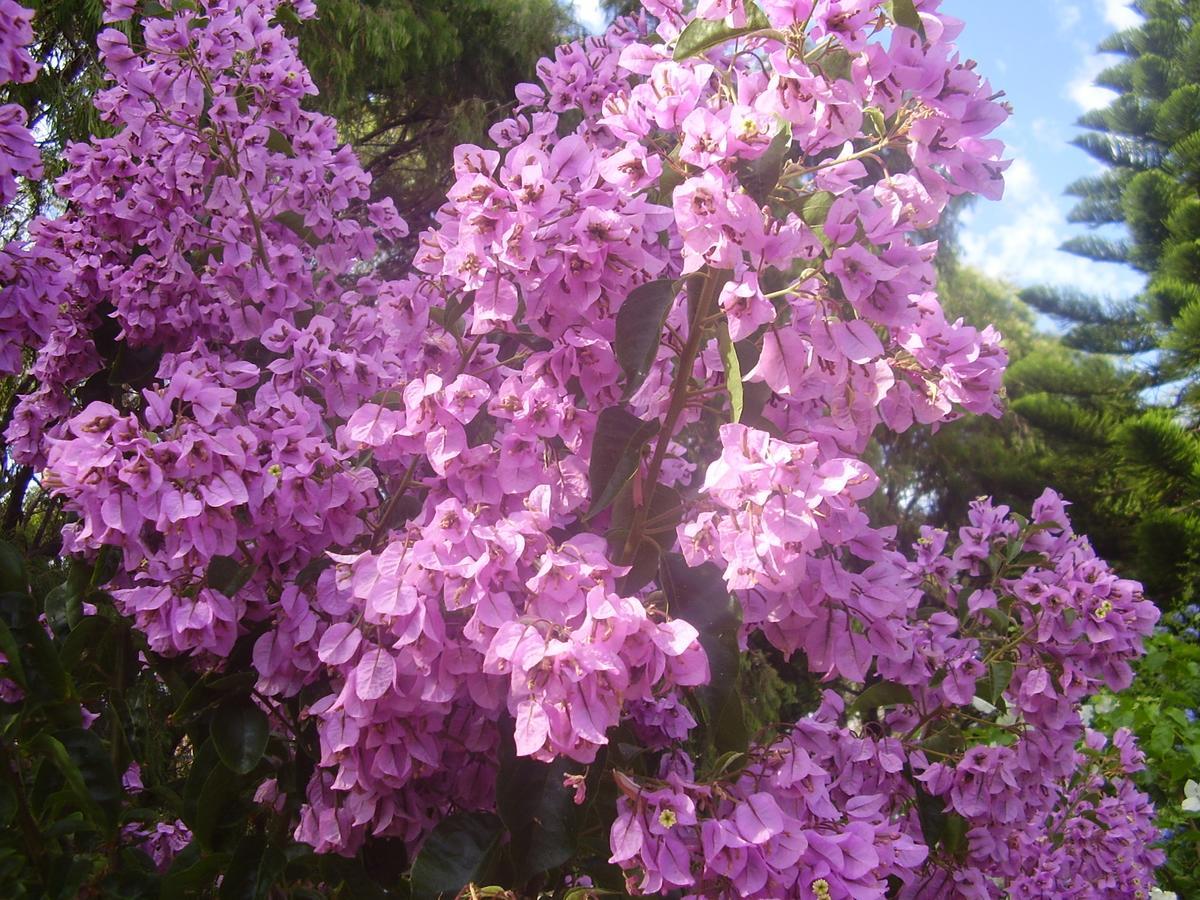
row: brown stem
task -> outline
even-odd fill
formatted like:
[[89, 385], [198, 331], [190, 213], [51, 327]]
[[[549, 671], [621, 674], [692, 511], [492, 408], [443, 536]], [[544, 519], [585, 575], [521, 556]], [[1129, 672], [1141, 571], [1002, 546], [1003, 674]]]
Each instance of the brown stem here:
[[659, 434], [654, 453], [646, 471], [644, 496], [641, 504], [635, 509], [629, 533], [618, 562], [622, 565], [630, 565], [642, 540], [647, 517], [667, 450], [679, 420], [687, 406], [689, 397], [688, 385], [695, 362], [703, 345], [703, 340], [706, 332], [703, 324], [709, 315], [709, 310], [717, 293], [718, 279], [715, 271], [706, 268], [699, 300], [692, 311], [687, 342], [679, 356], [671, 392], [671, 403]]
[[6, 777], [11, 778], [13, 789], [17, 804], [17, 817], [29, 857], [34, 863], [44, 883], [47, 875], [46, 861], [43, 849], [43, 839], [36, 819], [29, 806], [21, 776], [19, 759], [11, 751], [7, 740], [0, 736], [0, 767]]

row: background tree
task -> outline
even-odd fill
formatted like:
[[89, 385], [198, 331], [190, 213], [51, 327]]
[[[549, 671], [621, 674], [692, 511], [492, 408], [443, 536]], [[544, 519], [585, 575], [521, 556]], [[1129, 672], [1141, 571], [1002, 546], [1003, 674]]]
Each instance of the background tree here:
[[[1023, 299], [1055, 319], [1063, 329], [1062, 345], [1078, 350], [1076, 373], [1085, 378], [1058, 377], [1015, 406], [1018, 412], [1064, 448], [1096, 447], [1112, 472], [1106, 479], [1110, 513], [1134, 523], [1125, 559], [1160, 605], [1181, 611], [1192, 603], [1200, 564], [1200, 441], [1195, 430], [1200, 422], [1200, 202], [1196, 191], [1200, 178], [1200, 4], [1183, 0], [1146, 0], [1135, 5], [1145, 18], [1144, 24], [1109, 37], [1100, 48], [1123, 58], [1099, 76], [1096, 83], [1119, 94], [1107, 107], [1086, 114], [1078, 123], [1088, 130], [1073, 141], [1106, 167], [1104, 173], [1079, 179], [1067, 190], [1078, 199], [1070, 219], [1093, 226], [1094, 233], [1068, 241], [1063, 248], [1093, 260], [1128, 264], [1146, 276], [1146, 287], [1134, 298], [1105, 301], [1068, 290], [1037, 288], [1023, 292]], [[1095, 377], [1108, 369], [1110, 359], [1118, 361], [1118, 380]], [[1048, 372], [1033, 367], [1023, 375], [1039, 379]]]
[[[536, 62], [578, 29], [561, 0], [463, 0], [450, 5], [434, 0], [321, 0], [318, 19], [291, 23], [320, 92], [310, 105], [338, 119], [342, 138], [352, 144], [373, 177], [373, 199], [391, 197], [416, 234], [425, 226], [443, 194], [455, 144], [486, 142], [486, 128], [511, 100], [514, 84], [534, 78]], [[66, 145], [107, 133], [91, 100], [105, 84], [95, 37], [104, 27], [101, 4], [89, 1], [33, 2], [35, 42], [29, 49], [41, 72], [32, 82], [0, 85], [0, 104], [14, 102], [27, 109], [42, 152], [45, 178], [22, 182], [22, 197], [0, 216], [0, 245], [18, 236], [29, 220], [53, 203], [53, 181], [64, 170]], [[0, 438], [0, 537], [14, 538], [38, 559], [54, 559], [60, 520], [49, 496], [38, 490], [34, 469], [13, 463]], [[0, 436], [10, 423], [18, 394], [32, 389], [27, 378], [0, 378]], [[391, 252], [392, 263], [405, 261], [413, 247], [403, 243]], [[137, 19], [116, 26], [136, 36]]]
[[[1011, 357], [1006, 382], [1012, 415], [998, 422], [963, 420], [912, 441], [881, 446], [891, 518], [911, 533], [916, 518], [942, 519], [949, 496], [987, 494], [1016, 505], [1043, 481], [1055, 485], [1071, 502], [1075, 521], [1102, 553], [1139, 581], [1168, 614], [1130, 692], [1097, 701], [1097, 724], [1133, 729], [1148, 757], [1143, 783], [1158, 802], [1170, 856], [1163, 882], [1184, 897], [1200, 892], [1197, 815], [1181, 808], [1185, 782], [1200, 772], [1200, 737], [1196, 725], [1200, 701], [1196, 591], [1200, 570], [1200, 244], [1200, 4], [1175, 0], [1149, 0], [1135, 4], [1146, 22], [1107, 39], [1100, 49], [1122, 57], [1096, 81], [1119, 95], [1108, 107], [1087, 114], [1079, 123], [1088, 130], [1074, 142], [1106, 166], [1106, 172], [1077, 180], [1068, 191], [1078, 199], [1070, 219], [1093, 226], [1093, 233], [1068, 241], [1063, 248], [1094, 261], [1127, 264], [1146, 276], [1146, 288], [1133, 298], [1104, 299], [1044, 286], [1023, 291], [1019, 296], [958, 267], [948, 251], [941, 263], [944, 303], [959, 313], [973, 307], [994, 310], [978, 320], [999, 322]], [[1023, 302], [1055, 320], [1055, 334], [1033, 332]]]

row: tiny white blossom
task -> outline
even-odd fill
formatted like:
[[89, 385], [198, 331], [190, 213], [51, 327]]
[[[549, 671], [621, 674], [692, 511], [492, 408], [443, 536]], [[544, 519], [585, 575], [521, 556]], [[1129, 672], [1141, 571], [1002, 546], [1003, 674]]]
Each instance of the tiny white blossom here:
[[986, 715], [997, 713], [997, 707], [978, 696], [972, 697], [971, 705], [978, 711]]
[[1190, 812], [1200, 812], [1200, 784], [1189, 778], [1185, 784], [1184, 792], [1185, 798], [1181, 805], [1184, 810]]
[[1172, 891], [1164, 891], [1157, 888], [1152, 888], [1149, 893], [1149, 900], [1178, 900], [1177, 894]]
[[1089, 703], [1085, 703], [1080, 707], [1079, 714], [1083, 725], [1087, 727], [1091, 726], [1096, 713], [1095, 707]]

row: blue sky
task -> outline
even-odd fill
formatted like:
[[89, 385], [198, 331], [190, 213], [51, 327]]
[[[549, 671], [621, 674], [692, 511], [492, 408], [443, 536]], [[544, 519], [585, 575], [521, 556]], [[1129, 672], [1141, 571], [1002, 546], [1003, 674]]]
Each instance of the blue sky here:
[[[966, 261], [985, 272], [1020, 286], [1042, 283], [1074, 286], [1102, 296], [1124, 296], [1137, 291], [1142, 279], [1124, 266], [1093, 263], [1056, 250], [1062, 240], [1086, 230], [1065, 221], [1073, 199], [1063, 195], [1063, 189], [1077, 177], [1102, 171], [1098, 163], [1067, 142], [1080, 131], [1072, 124], [1084, 110], [1105, 105], [1113, 95], [1092, 85], [1095, 75], [1113, 60], [1095, 53], [1096, 46], [1112, 31], [1136, 24], [1139, 19], [1125, 0], [944, 0], [942, 10], [968, 23], [958, 42], [963, 55], [975, 59], [995, 89], [1005, 91], [1015, 113], [999, 132], [1013, 158], [1004, 199], [998, 202], [979, 201], [963, 216], [961, 238]], [[598, 0], [575, 0], [576, 16], [593, 31], [604, 24]]]

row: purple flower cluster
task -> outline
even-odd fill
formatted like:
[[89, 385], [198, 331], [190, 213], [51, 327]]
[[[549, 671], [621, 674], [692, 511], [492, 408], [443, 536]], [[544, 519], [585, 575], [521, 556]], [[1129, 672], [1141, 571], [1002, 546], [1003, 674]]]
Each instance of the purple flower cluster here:
[[[15, 303], [7, 286], [28, 275], [24, 274], [17, 262], [22, 250], [17, 244], [0, 248], [0, 376], [17, 372], [22, 368], [22, 347], [31, 335], [38, 340], [45, 339], [46, 329], [29, 308]], [[19, 104], [0, 104], [0, 211], [12, 204], [18, 193], [18, 178], [40, 179], [42, 175], [41, 155], [27, 124], [28, 114]], [[34, 37], [31, 25], [32, 12], [11, 0], [0, 0], [0, 84], [31, 82], [39, 70], [27, 49]]]
[[[238, 640], [249, 641], [264, 702], [301, 697], [320, 746], [294, 834], [323, 852], [353, 853], [372, 836], [400, 837], [415, 849], [449, 811], [493, 809], [501, 743], [511, 737], [519, 756], [592, 764], [619, 724], [664, 756], [654, 776], [621, 772], [611, 854], [635, 892], [754, 897], [998, 896], [1007, 890], [1067, 896], [1131, 896], [1151, 883], [1151, 809], [1125, 778], [1137, 760], [1127, 737], [1085, 734], [1076, 710], [1099, 687], [1121, 688], [1157, 612], [1070, 532], [1060, 501], [1048, 493], [1028, 523], [981, 501], [955, 543], [930, 531], [911, 561], [862, 509], [878, 480], [861, 458], [874, 431], [939, 425], [967, 412], [997, 415], [1005, 355], [997, 332], [946, 320], [935, 296], [934, 244], [921, 241], [956, 195], [998, 196], [1006, 163], [990, 134], [1008, 112], [951, 42], [962, 26], [928, 1], [886, 4], [877, 0], [707, 0], [697, 15], [752, 32], [686, 53], [697, 32], [675, 0], [646, 0], [646, 12], [555, 52], [489, 135], [496, 148], [458, 147], [448, 197], [404, 278], [383, 281], [370, 264], [406, 227], [389, 203], [370, 203], [370, 181], [329, 120], [302, 107], [313, 86], [269, 0], [193, 0], [146, 22], [142, 42], [105, 30], [100, 47], [112, 83], [96, 100], [114, 135], [69, 148], [62, 217], [35, 222], [4, 289], [39, 386], [23, 398], [6, 438], [77, 516], [64, 535], [72, 554], [119, 548], [123, 564], [108, 589], [159, 655], [187, 655], [200, 670], [220, 671]], [[743, 641], [757, 633], [831, 683], [820, 710], [715, 772], [694, 749], [692, 691], [711, 677], [699, 630], [670, 605], [657, 559], [678, 546], [690, 566], [715, 563], [741, 611]], [[103, 375], [120, 389], [96, 402], [82, 388]], [[289, 801], [270, 780], [259, 794], [277, 810]], [[123, 1], [109, 5], [111, 22], [132, 14]]]
[[[682, 752], [665, 758], [657, 779], [617, 778], [623, 794], [612, 830], [613, 860], [627, 870], [630, 890], [650, 894], [681, 887], [691, 896], [883, 897], [890, 879], [904, 897], [950, 896], [1145, 897], [1162, 854], [1154, 844], [1153, 808], [1128, 777], [1142, 767], [1142, 758], [1126, 730], [1108, 738], [1084, 727], [1078, 712], [1081, 700], [1105, 686], [1117, 690], [1129, 683], [1129, 664], [1159, 615], [1134, 583], [1118, 578], [1070, 529], [1060, 498], [1047, 491], [1028, 522], [986, 502], [977, 502], [952, 554], [946, 554], [948, 535], [930, 531], [919, 546], [916, 563], [899, 563], [888, 581], [917, 598], [918, 608], [886, 622], [891, 646], [878, 648], [875, 673], [893, 688], [883, 710], [846, 708], [841, 695], [827, 690], [820, 708], [772, 745], [753, 748], [736, 775], [697, 780], [694, 762]], [[957, 841], [932, 846], [928, 819], [946, 817], [944, 827], [959, 829]], [[853, 681], [840, 659], [826, 664]], [[868, 634], [886, 620], [864, 617]]]

